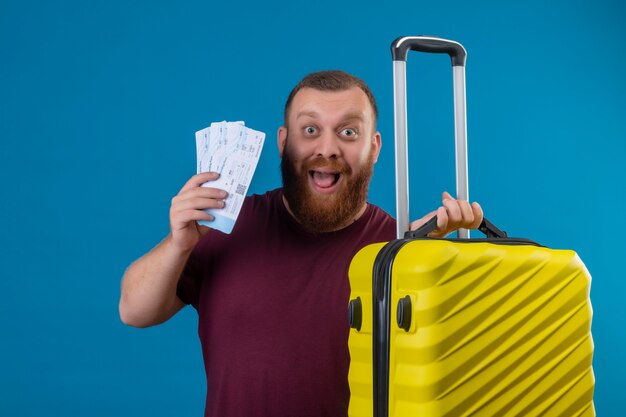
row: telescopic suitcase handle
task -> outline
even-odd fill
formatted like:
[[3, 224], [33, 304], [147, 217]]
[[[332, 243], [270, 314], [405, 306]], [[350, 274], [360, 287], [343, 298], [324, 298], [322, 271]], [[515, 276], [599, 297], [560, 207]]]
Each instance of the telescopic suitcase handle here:
[[[447, 53], [451, 58], [453, 70], [454, 95], [455, 134], [456, 176], [456, 198], [462, 200], [468, 200], [467, 155], [465, 80], [465, 70], [466, 50], [460, 43], [440, 38], [423, 36], [400, 37], [392, 42], [391, 47], [394, 71], [394, 122], [395, 140], [396, 186], [397, 238], [402, 238], [409, 229], [409, 197], [407, 140], [408, 136], [406, 102], [406, 59], [409, 50], [431, 53]], [[469, 231], [465, 229], [458, 229], [458, 238], [469, 238]]]
[[453, 66], [465, 66], [466, 51], [460, 43], [440, 38], [420, 36], [416, 37], [400, 37], [393, 41], [392, 46], [392, 59], [395, 61], [405, 61], [409, 50], [430, 53], [447, 53], [451, 58]]

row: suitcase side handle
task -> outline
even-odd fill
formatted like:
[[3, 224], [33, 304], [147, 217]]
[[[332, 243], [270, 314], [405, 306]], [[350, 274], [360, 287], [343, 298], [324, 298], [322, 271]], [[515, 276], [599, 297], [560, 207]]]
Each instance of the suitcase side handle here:
[[406, 37], [399, 37], [393, 41], [391, 47], [393, 61], [406, 61], [409, 50], [431, 53], [447, 53], [451, 58], [452, 66], [465, 66], [466, 54], [465, 48], [458, 42], [436, 37], [418, 36], [410, 36]]
[[[407, 239], [427, 238], [429, 233], [433, 231], [437, 228], [437, 217], [436, 215], [419, 228], [414, 231], [410, 231], [406, 232], [404, 237]], [[484, 217], [478, 229], [488, 238], [507, 238], [508, 236], [506, 232], [501, 230]]]

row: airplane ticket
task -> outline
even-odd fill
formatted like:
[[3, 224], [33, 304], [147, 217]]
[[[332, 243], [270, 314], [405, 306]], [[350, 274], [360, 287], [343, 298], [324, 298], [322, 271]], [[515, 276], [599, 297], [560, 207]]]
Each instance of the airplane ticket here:
[[224, 121], [211, 123], [209, 127], [196, 132], [197, 166], [197, 173], [208, 172], [218, 172], [220, 176], [218, 180], [205, 183], [201, 186], [221, 189], [228, 192], [228, 196], [225, 201], [225, 207], [221, 209], [209, 209], [205, 211], [215, 217], [215, 221], [198, 221], [198, 223], [221, 231], [228, 234], [232, 231], [240, 211], [260, 157], [266, 133], [247, 128], [243, 122], [228, 122]]

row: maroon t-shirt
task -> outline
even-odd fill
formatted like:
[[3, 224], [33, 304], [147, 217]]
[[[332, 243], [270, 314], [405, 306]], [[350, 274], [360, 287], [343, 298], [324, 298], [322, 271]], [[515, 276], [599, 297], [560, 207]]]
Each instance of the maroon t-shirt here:
[[358, 250], [371, 243], [395, 239], [395, 220], [376, 206], [368, 204], [366, 211], [355, 223], [339, 231], [315, 235], [306, 232], [288, 213], [282, 201], [282, 190], [278, 189], [262, 195], [255, 195], [246, 199], [234, 229], [229, 236], [212, 229], [193, 251], [178, 285], [178, 295], [185, 303], [192, 304], [199, 313], [199, 330], [207, 380], [205, 416], [221, 417], [252, 416], [335, 417], [347, 415], [349, 388], [347, 378], [349, 365], [347, 309], [350, 289], [348, 275], [349, 263]]

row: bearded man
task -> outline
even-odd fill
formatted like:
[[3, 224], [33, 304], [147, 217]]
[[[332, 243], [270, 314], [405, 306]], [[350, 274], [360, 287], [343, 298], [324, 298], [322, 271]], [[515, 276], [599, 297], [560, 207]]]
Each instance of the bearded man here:
[[[284, 125], [277, 130], [283, 187], [263, 194], [247, 197], [234, 229], [230, 235], [199, 225], [196, 220], [213, 220], [204, 210], [224, 207], [225, 191], [200, 185], [217, 179], [216, 172], [194, 175], [173, 199], [170, 211], [170, 233], [160, 244], [129, 267], [124, 276], [120, 301], [120, 315], [123, 322], [136, 327], [146, 327], [165, 322], [188, 303], [198, 311], [200, 336], [207, 380], [205, 416], [333, 416], [346, 416], [350, 394], [347, 378], [349, 365], [347, 308], [350, 289], [347, 274], [350, 261], [357, 251], [368, 244], [395, 239], [395, 221], [381, 209], [367, 202], [367, 193], [373, 169], [381, 148], [381, 137], [376, 128], [378, 113], [373, 95], [362, 80], [341, 71], [323, 71], [308, 75], [292, 91], [286, 103]], [[444, 235], [460, 227], [476, 228], [483, 218], [480, 206], [456, 200], [444, 192], [442, 206], [437, 210], [438, 228], [433, 235]], [[433, 212], [411, 225], [415, 229], [433, 216]]]

